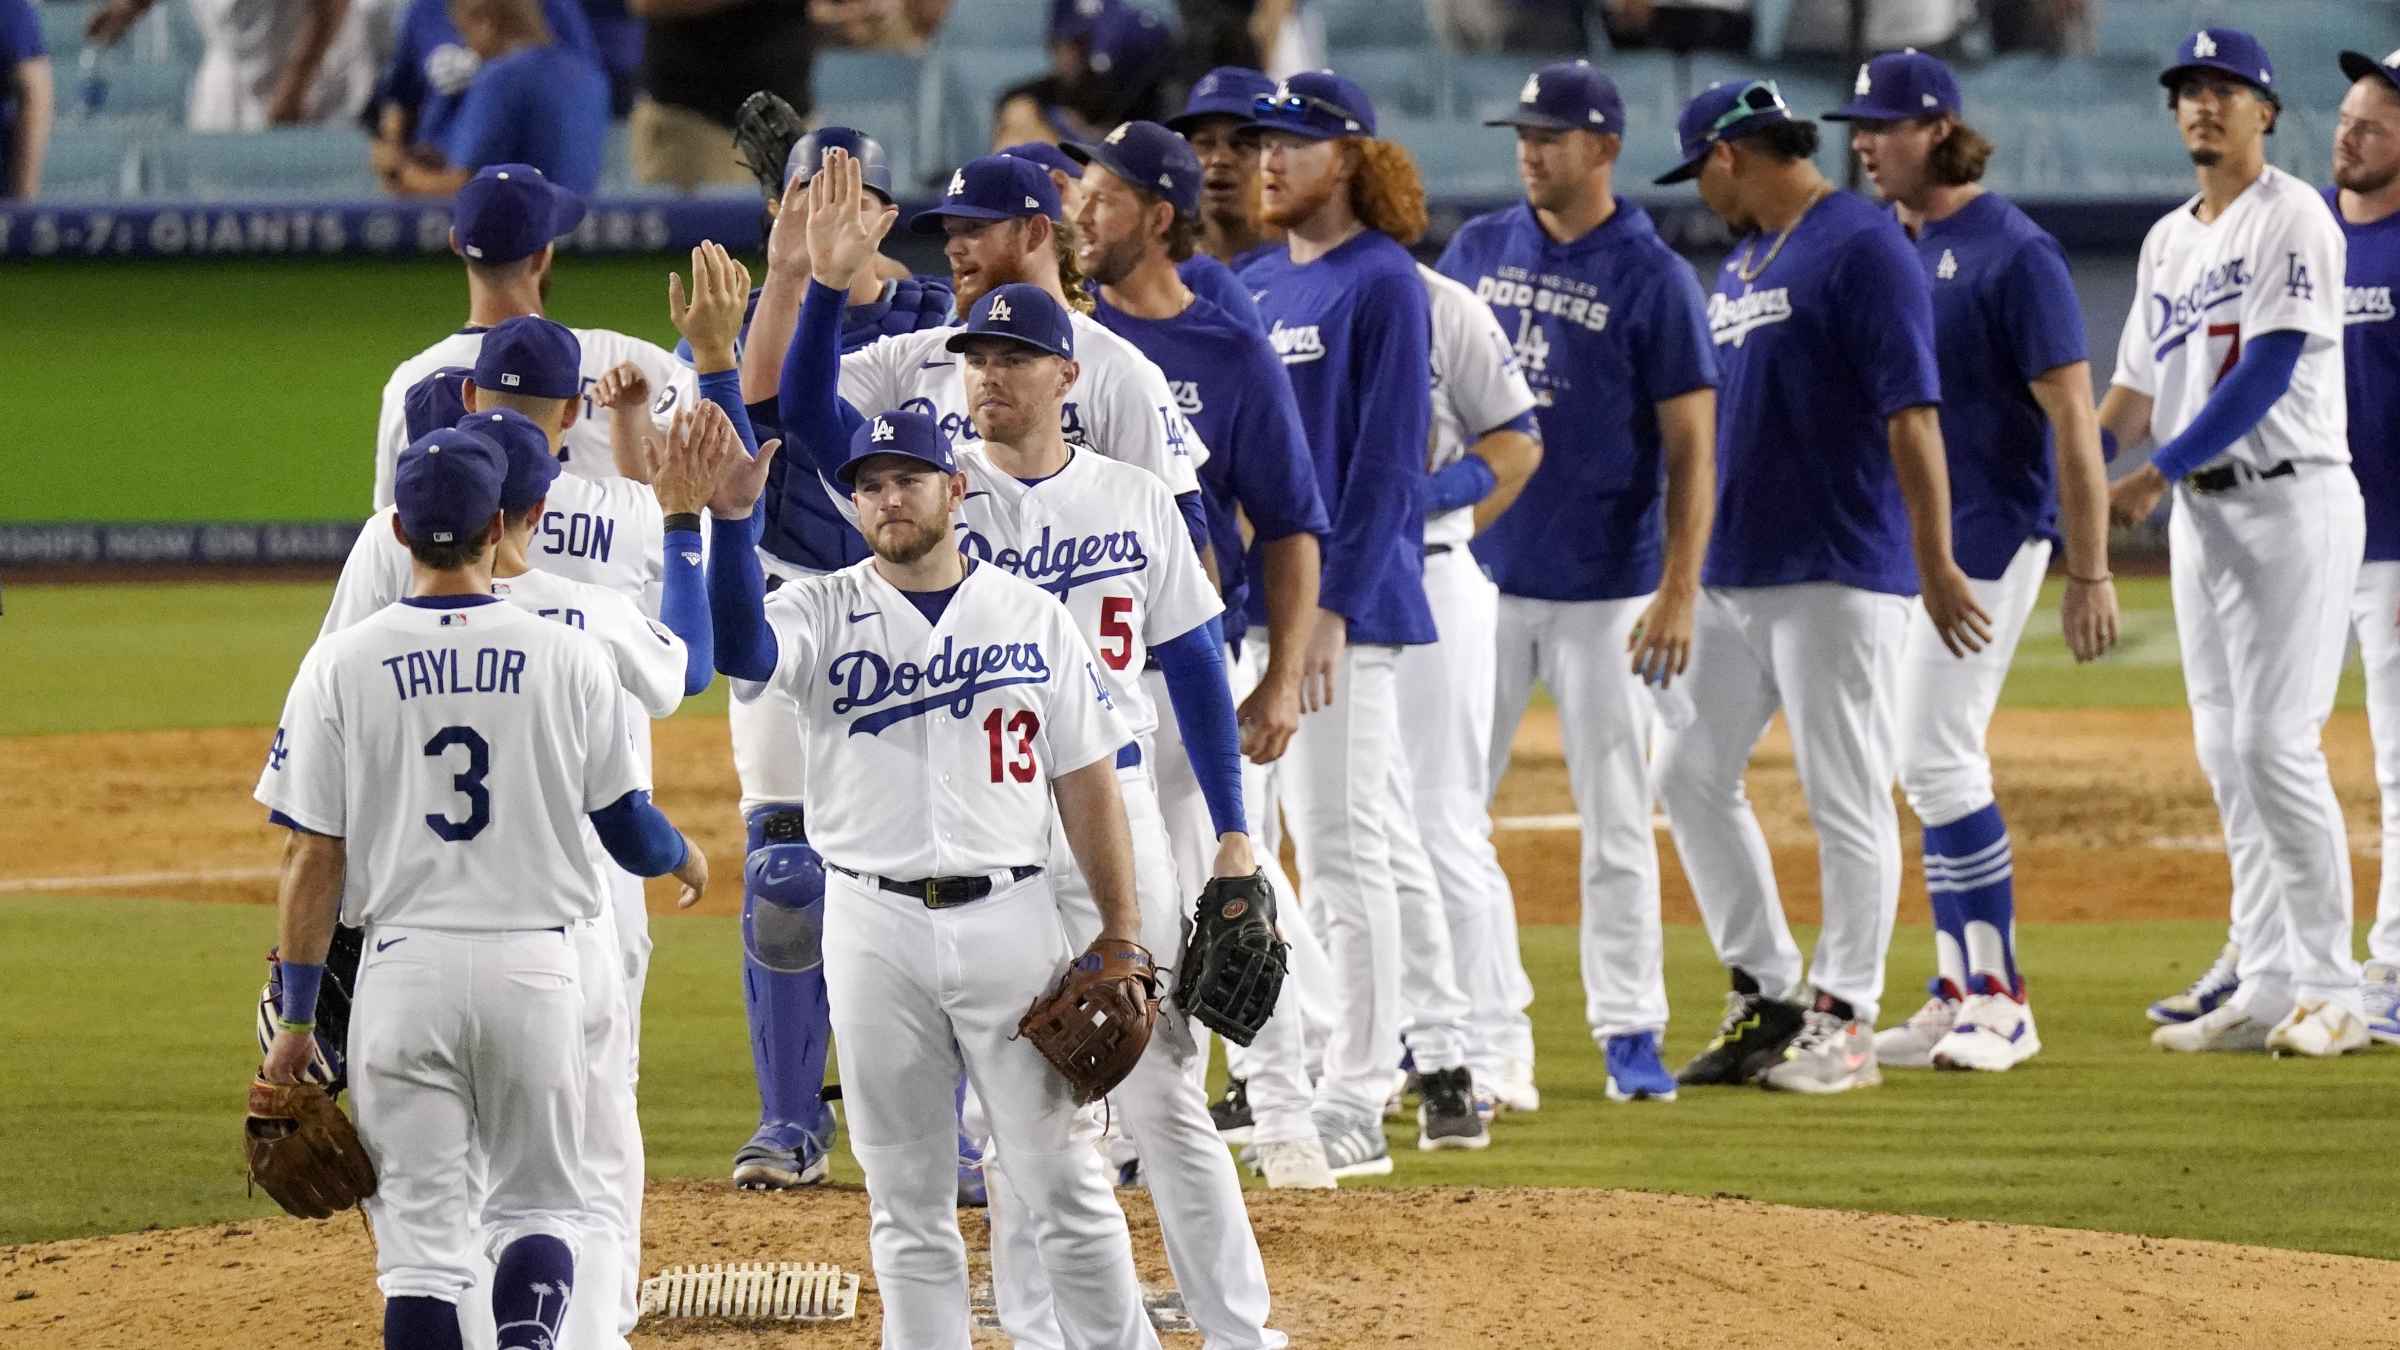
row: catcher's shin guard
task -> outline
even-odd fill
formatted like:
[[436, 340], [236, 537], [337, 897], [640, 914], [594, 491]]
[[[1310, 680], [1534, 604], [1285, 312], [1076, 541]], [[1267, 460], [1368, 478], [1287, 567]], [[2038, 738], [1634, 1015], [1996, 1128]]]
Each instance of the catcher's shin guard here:
[[820, 952], [824, 903], [823, 862], [805, 840], [803, 816], [798, 806], [774, 805], [756, 809], [747, 816], [748, 852], [743, 876], [744, 998], [761, 1107], [761, 1124], [780, 1122], [801, 1126], [824, 1140], [829, 1112], [821, 1099], [830, 1037], [830, 1014]]

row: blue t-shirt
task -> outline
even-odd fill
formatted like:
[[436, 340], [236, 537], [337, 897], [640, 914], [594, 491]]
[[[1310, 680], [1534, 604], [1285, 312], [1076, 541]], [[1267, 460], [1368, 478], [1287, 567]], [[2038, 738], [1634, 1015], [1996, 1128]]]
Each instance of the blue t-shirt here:
[[471, 169], [494, 163], [528, 163], [562, 186], [586, 196], [598, 188], [610, 120], [607, 80], [591, 56], [556, 44], [516, 51], [484, 64], [472, 82], [443, 143], [444, 158], [454, 167]]
[[1546, 451], [1518, 500], [1474, 540], [1473, 551], [1504, 594], [1554, 601], [1617, 599], [1649, 594], [1658, 586], [1664, 556], [1664, 448], [1656, 410], [1658, 403], [1718, 382], [1701, 289], [1690, 265], [1664, 243], [1644, 210], [1620, 199], [1611, 218], [1574, 241], [1552, 240], [1529, 205], [1522, 204], [1473, 219], [1456, 233], [1436, 268], [1485, 299], [1514, 340], [1518, 364], [1534, 391]]
[[1431, 420], [1430, 307], [1412, 255], [1389, 236], [1367, 229], [1311, 263], [1298, 265], [1281, 248], [1257, 258], [1242, 272], [1290, 381], [1330, 522], [1320, 581], [1320, 606], [1347, 617], [1351, 643], [1419, 645], [1437, 637], [1423, 586], [1423, 493]]
[[2327, 188], [2324, 194], [2348, 240], [2344, 351], [2352, 464], [2364, 498], [2366, 517], [2365, 562], [2400, 561], [2400, 312], [2395, 309], [2394, 294], [2400, 291], [2400, 214], [2366, 225], [2354, 225], [2341, 215], [2337, 189]]
[[28, 0], [0, 0], [0, 197], [7, 196], [13, 173], [12, 151], [14, 134], [21, 111], [14, 93], [14, 69], [20, 63], [48, 56], [38, 17]]
[[1226, 638], [1239, 639], [1249, 622], [1265, 623], [1264, 594], [1248, 585], [1253, 560], [1245, 560], [1237, 509], [1250, 518], [1258, 544], [1302, 532], [1323, 536], [1329, 528], [1309, 449], [1281, 362], [1261, 330], [1198, 296], [1182, 313], [1168, 320], [1136, 319], [1095, 297], [1094, 319], [1135, 346], [1163, 371], [1182, 414], [1212, 451], [1198, 473], [1226, 609]]
[[1265, 326], [1249, 291], [1230, 266], [1206, 253], [1196, 253], [1176, 267], [1179, 277], [1189, 289], [1224, 312], [1263, 333]]
[[2004, 198], [1985, 192], [1948, 219], [1926, 223], [1915, 243], [1931, 285], [1956, 562], [1969, 577], [1997, 581], [2026, 540], [2035, 536], [2057, 541], [2053, 427], [2028, 387], [2041, 374], [2088, 358], [2080, 307], [2060, 244]]
[[1812, 208], [1782, 242], [1761, 233], [1740, 240], [1719, 275], [1707, 312], [1720, 366], [1717, 511], [1702, 581], [1710, 587], [1755, 587], [1826, 582], [1913, 596], [1918, 589], [1908, 522], [1890, 455], [1887, 420], [1902, 410], [1941, 402], [1929, 287], [1913, 246], [1888, 211], [1849, 192], [1836, 192]]
[[[373, 107], [395, 102], [414, 111], [413, 144], [438, 148], [446, 144], [448, 130], [480, 65], [480, 58], [467, 46], [449, 16], [448, 0], [413, 0], [401, 19], [393, 49], [379, 81], [368, 118], [373, 126]], [[592, 28], [577, 0], [543, 0], [543, 14], [557, 44], [598, 55]]]

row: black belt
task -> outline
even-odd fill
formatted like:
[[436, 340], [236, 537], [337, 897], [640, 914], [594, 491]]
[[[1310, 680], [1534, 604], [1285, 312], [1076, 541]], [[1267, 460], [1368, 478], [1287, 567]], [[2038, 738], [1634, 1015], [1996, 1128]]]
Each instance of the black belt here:
[[2195, 493], [2214, 494], [2236, 489], [2250, 482], [2296, 475], [2296, 462], [2286, 459], [2267, 469], [2257, 470], [2241, 463], [2230, 463], [2216, 468], [2196, 471], [2186, 476], [2184, 481]]
[[[836, 871], [860, 881], [871, 881], [883, 890], [921, 900], [928, 909], [941, 909], [959, 906], [987, 897], [993, 889], [993, 879], [987, 875], [937, 877], [906, 881], [860, 873], [838, 865], [827, 863]], [[1022, 881], [1039, 873], [1043, 868], [1033, 865], [1021, 865], [1009, 869], [1013, 881]]]
[[1425, 546], [1424, 551], [1424, 556], [1429, 557], [1439, 556], [1451, 552], [1456, 546], [1450, 543], [1438, 543]]

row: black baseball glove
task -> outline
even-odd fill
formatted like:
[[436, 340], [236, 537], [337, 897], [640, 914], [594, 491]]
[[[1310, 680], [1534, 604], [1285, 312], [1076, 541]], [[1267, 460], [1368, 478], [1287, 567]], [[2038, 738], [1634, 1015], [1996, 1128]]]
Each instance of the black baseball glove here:
[[1211, 879], [1198, 899], [1177, 972], [1174, 1002], [1189, 1016], [1237, 1045], [1249, 1046], [1274, 1010], [1288, 967], [1288, 945], [1277, 935], [1274, 896], [1262, 870], [1247, 877]]
[[[315, 1016], [314, 1048], [304, 1077], [324, 1089], [329, 1097], [338, 1098], [347, 1083], [346, 1032], [364, 946], [364, 929], [337, 925], [330, 947]], [[258, 1001], [255, 1028], [262, 1056], [272, 1043], [277, 1030], [282, 991], [281, 965], [277, 951], [269, 950], [267, 980]]]
[[786, 100], [773, 92], [761, 90], [750, 95], [739, 107], [734, 125], [733, 144], [744, 165], [755, 175], [766, 199], [771, 203], [783, 197], [786, 162], [795, 143], [807, 132], [806, 124]]

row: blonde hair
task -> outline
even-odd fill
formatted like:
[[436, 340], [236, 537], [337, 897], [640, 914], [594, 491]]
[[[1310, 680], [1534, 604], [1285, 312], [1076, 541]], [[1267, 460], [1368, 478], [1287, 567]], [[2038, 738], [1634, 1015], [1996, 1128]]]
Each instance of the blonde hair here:
[[1430, 226], [1424, 186], [1413, 158], [1405, 148], [1393, 141], [1361, 138], [1351, 142], [1358, 153], [1357, 171], [1350, 186], [1353, 211], [1367, 226], [1389, 236], [1404, 246], [1416, 244]]
[[1053, 248], [1061, 290], [1070, 308], [1089, 317], [1094, 311], [1094, 302], [1076, 256], [1073, 226], [1069, 220], [1052, 220]]

